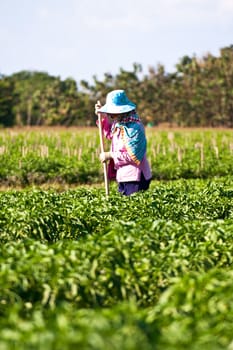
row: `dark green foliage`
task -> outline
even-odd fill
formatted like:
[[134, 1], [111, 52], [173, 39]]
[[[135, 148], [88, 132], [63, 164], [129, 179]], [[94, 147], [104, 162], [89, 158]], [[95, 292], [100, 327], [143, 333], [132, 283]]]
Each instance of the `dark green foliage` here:
[[232, 267], [233, 245], [233, 178], [227, 178], [208, 180], [182, 180], [164, 183], [153, 182], [150, 190], [125, 197], [118, 194], [115, 185], [111, 185], [111, 195], [107, 200], [103, 189], [93, 188], [79, 188], [62, 192], [33, 189], [0, 193], [0, 237], [1, 241], [0, 256], [0, 347], [4, 349], [34, 350], [85, 349], [101, 350], [106, 349], [149, 349], [207, 349], [212, 350], [231, 349], [233, 306]]
[[[7, 186], [23, 186], [49, 184], [57, 183], [61, 185], [102, 183], [103, 179], [103, 169], [99, 159], [100, 148], [98, 130], [97, 128], [85, 128], [54, 130], [49, 128], [45, 129], [16, 131], [12, 130], [0, 132], [0, 184]], [[162, 180], [170, 180], [182, 178], [210, 178], [231, 175], [233, 171], [232, 157], [233, 153], [233, 132], [229, 130], [219, 130], [167, 131], [163, 131], [147, 128], [146, 131], [148, 143], [147, 150], [148, 158], [152, 168], [153, 179]], [[107, 151], [110, 146], [107, 141], [104, 146]]]
[[[159, 132], [148, 129], [148, 156], [152, 165], [153, 179], [150, 190], [125, 197], [120, 195], [114, 182], [110, 184], [110, 197], [106, 198], [103, 185], [69, 188], [69, 184], [103, 182], [102, 168], [98, 158], [98, 128], [92, 130], [46, 131], [20, 132], [9, 130], [1, 133], [0, 143], [1, 163], [0, 176], [1, 184], [11, 186], [18, 185], [26, 187], [20, 190], [11, 189], [0, 191], [0, 350], [71, 350], [75, 349], [110, 350], [178, 350], [183, 349], [232, 350], [233, 289], [232, 284], [233, 226], [232, 131]], [[40, 183], [46, 185], [47, 190], [39, 188]]]
[[[159, 63], [156, 67], [150, 67], [144, 75], [141, 64], [134, 63], [131, 71], [120, 68], [119, 73], [114, 76], [109, 73], [104, 74], [104, 78], [101, 82], [94, 74], [92, 84], [81, 80], [79, 90], [76, 82], [71, 78], [62, 81], [59, 77], [54, 77], [44, 72], [36, 72], [22, 71], [8, 77], [0, 76], [0, 121], [3, 126], [42, 125], [86, 126], [95, 125], [94, 105], [98, 99], [104, 104], [106, 95], [110, 90], [122, 88], [126, 90], [129, 98], [137, 104], [137, 109], [145, 124], [156, 125], [163, 123], [180, 126], [215, 126], [233, 127], [233, 45], [220, 49], [219, 58], [209, 54], [201, 58], [185, 56], [176, 64], [176, 71], [172, 73], [166, 72], [165, 67]], [[18, 97], [12, 101], [12, 96]]]
[[14, 108], [16, 101], [16, 94], [14, 84], [11, 80], [10, 78], [1, 78], [1, 75], [0, 78], [0, 127], [11, 127], [15, 125], [15, 119]]

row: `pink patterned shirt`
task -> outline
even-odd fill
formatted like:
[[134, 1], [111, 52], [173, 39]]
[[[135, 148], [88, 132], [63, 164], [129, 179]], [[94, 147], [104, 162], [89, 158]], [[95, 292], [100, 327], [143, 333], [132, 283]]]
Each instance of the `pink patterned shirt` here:
[[102, 126], [105, 137], [111, 140], [111, 151], [117, 173], [116, 177], [117, 182], [140, 181], [142, 171], [146, 180], [151, 179], [152, 175], [150, 167], [145, 153], [145, 155], [139, 165], [134, 162], [127, 151], [122, 138], [121, 135], [120, 129], [118, 128], [115, 129], [114, 133], [111, 132], [112, 126], [112, 122], [111, 124], [106, 116], [102, 122]]

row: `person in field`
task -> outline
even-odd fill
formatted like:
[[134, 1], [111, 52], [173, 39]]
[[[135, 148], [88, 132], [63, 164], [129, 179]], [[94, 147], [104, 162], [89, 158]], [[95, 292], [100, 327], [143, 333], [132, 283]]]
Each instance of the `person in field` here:
[[102, 128], [105, 137], [111, 140], [111, 147], [109, 152], [100, 152], [100, 160], [102, 163], [108, 161], [108, 175], [109, 179], [115, 178], [118, 184], [118, 191], [124, 195], [128, 196], [139, 191], [148, 189], [152, 178], [151, 169], [147, 159], [146, 153], [147, 143], [144, 127], [136, 111], [136, 105], [129, 100], [124, 90], [115, 90], [107, 94], [105, 105], [101, 106], [100, 102], [98, 101], [95, 106], [95, 112], [97, 115], [101, 113]]

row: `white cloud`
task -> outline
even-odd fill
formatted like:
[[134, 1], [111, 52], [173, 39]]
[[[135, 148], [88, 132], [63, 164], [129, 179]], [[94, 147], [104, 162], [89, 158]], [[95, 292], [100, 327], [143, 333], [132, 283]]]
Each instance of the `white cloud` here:
[[118, 0], [118, 2], [110, 3], [109, 0], [99, 0], [95, 5], [84, 10], [83, 3], [79, 4], [76, 8], [77, 14], [83, 11], [83, 15], [80, 21], [88, 28], [99, 31], [104, 30], [108, 36], [107, 30], [117, 30], [120, 32], [124, 30], [135, 30], [139, 32], [148, 32], [154, 30], [170, 30], [176, 26], [178, 28], [183, 28], [201, 25], [205, 26], [216, 24], [227, 24], [233, 17], [231, 9], [233, 8], [233, 0], [147, 0], [140, 1], [124, 0]]
[[92, 29], [99, 30], [117, 30], [120, 32], [128, 30], [147, 31], [151, 29], [152, 27], [152, 23], [150, 19], [150, 18], [143, 17], [142, 16], [136, 13], [127, 13], [122, 16], [110, 18], [104, 18], [93, 16], [84, 17], [83, 22], [86, 26]]
[[219, 7], [221, 11], [227, 15], [229, 15], [233, 16], [233, 1], [231, 0], [221, 0], [221, 1], [219, 0]]
[[48, 8], [46, 7], [41, 7], [37, 9], [36, 14], [39, 19], [45, 20], [49, 19], [50, 15], [50, 12]]

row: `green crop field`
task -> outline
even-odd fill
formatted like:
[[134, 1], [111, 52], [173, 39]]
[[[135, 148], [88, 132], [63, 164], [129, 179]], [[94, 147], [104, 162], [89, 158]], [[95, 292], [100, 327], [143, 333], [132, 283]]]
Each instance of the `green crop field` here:
[[[51, 184], [69, 185], [76, 184], [96, 184], [103, 181], [102, 167], [98, 159], [99, 151], [98, 128], [82, 129], [73, 129], [34, 129], [0, 131], [0, 158], [1, 162], [0, 175], [0, 185], [9, 187]], [[232, 159], [233, 155], [233, 130], [201, 130], [165, 131], [147, 128], [148, 144], [148, 155], [153, 171], [153, 178], [159, 180], [171, 180], [183, 178], [206, 178], [231, 175], [233, 171]], [[105, 148], [109, 147], [107, 142]]]
[[0, 156], [1, 160], [0, 181], [0, 350], [186, 350], [233, 350], [233, 344], [233, 166], [233, 132], [229, 130], [160, 130], [151, 128], [146, 130], [148, 139], [148, 154], [153, 173], [151, 189], [125, 198], [119, 194], [115, 183], [111, 183], [109, 199], [105, 196], [102, 167], [98, 159], [99, 147], [97, 129], [27, 130], [6, 130], [0, 132]]

